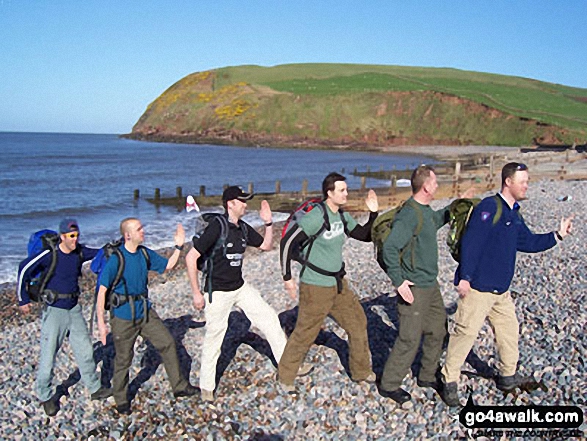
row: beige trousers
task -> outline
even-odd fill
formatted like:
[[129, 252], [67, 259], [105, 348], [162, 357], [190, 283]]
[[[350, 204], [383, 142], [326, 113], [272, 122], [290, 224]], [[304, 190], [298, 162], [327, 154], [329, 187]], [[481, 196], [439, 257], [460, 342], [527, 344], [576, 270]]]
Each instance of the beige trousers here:
[[221, 352], [221, 348], [228, 325], [228, 318], [233, 306], [240, 308], [250, 321], [252, 325], [259, 329], [267, 340], [271, 348], [276, 361], [279, 362], [283, 353], [287, 340], [284, 332], [281, 327], [277, 313], [261, 296], [258, 290], [245, 282], [242, 287], [234, 291], [213, 291], [212, 296], [212, 303], [209, 302], [209, 296], [204, 295], [206, 304], [204, 309], [206, 320], [204, 341], [202, 347], [202, 351], [200, 375], [200, 388], [204, 390], [213, 391], [215, 387], [216, 365]]
[[450, 335], [446, 356], [446, 360], [442, 372], [445, 382], [458, 382], [462, 367], [477, 338], [478, 334], [487, 318], [494, 333], [499, 360], [496, 365], [497, 369], [502, 376], [510, 376], [515, 374], [519, 357], [518, 344], [519, 325], [515, 312], [515, 306], [508, 291], [500, 295], [472, 290], [465, 298], [459, 298], [457, 310], [455, 316], [455, 325], [454, 330]]

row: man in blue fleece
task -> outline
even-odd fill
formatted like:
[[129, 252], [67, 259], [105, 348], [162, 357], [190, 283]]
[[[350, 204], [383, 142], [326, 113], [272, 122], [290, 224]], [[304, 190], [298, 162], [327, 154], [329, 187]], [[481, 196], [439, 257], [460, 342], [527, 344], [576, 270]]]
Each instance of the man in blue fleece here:
[[486, 319], [489, 319], [495, 335], [497, 352], [499, 356], [497, 386], [502, 391], [514, 390], [522, 381], [516, 374], [518, 359], [518, 322], [509, 289], [514, 274], [517, 251], [535, 253], [550, 249], [571, 232], [572, 218], [562, 219], [558, 231], [541, 234], [535, 234], [530, 231], [519, 212], [520, 208], [518, 201], [525, 199], [528, 186], [528, 170], [525, 164], [510, 162], [502, 168], [502, 188], [498, 195], [485, 198], [473, 211], [461, 244], [461, 259], [455, 275], [455, 281], [459, 295], [454, 331], [450, 335], [445, 364], [442, 370], [444, 384], [442, 397], [449, 406], [459, 406], [457, 382], [463, 365]]
[[[45, 412], [48, 416], [55, 416], [60, 408], [59, 400], [55, 397], [52, 383], [53, 369], [58, 351], [67, 337], [78, 365], [82, 381], [90, 391], [92, 400], [106, 399], [112, 394], [111, 390], [102, 387], [93, 354], [93, 348], [81, 307], [78, 302], [80, 291], [78, 280], [81, 275], [82, 264], [95, 256], [98, 250], [79, 244], [80, 230], [76, 219], [66, 218], [59, 223], [59, 244], [57, 245], [56, 264], [53, 274], [48, 280], [43, 297], [44, 301], [41, 326], [41, 346], [37, 376], [36, 391]], [[20, 310], [24, 314], [30, 313], [31, 301], [26, 288], [33, 274], [47, 270], [51, 265], [52, 258], [49, 250], [45, 249], [20, 263], [17, 292]]]

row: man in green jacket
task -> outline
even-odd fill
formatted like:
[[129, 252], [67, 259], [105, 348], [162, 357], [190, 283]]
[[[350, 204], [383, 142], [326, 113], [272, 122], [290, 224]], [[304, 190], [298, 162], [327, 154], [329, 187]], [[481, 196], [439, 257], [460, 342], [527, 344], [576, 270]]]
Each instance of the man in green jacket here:
[[386, 267], [386, 271], [398, 293], [399, 334], [385, 365], [379, 389], [381, 395], [392, 399], [401, 405], [411, 399], [411, 395], [400, 387], [414, 360], [423, 337], [421, 365], [417, 381], [418, 386], [437, 388], [438, 384], [436, 376], [443, 344], [447, 331], [447, 318], [444, 304], [437, 280], [438, 266], [437, 230], [448, 222], [448, 206], [435, 212], [430, 206], [438, 186], [436, 176], [432, 167], [423, 164], [412, 172], [411, 181], [413, 195], [396, 215], [389, 235], [383, 246], [382, 255]]

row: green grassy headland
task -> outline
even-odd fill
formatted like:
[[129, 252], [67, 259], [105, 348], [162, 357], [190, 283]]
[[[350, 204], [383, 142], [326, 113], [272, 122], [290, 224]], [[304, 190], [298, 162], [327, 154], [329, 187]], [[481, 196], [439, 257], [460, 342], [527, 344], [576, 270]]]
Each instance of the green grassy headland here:
[[326, 147], [333, 146], [347, 146], [355, 148], [402, 145], [496, 145], [519, 146], [531, 144], [535, 141], [546, 143], [584, 143], [587, 138], [587, 90], [524, 78], [451, 69], [349, 64], [294, 64], [271, 67], [249, 66], [229, 67], [191, 74], [174, 84], [150, 105], [134, 127], [129, 137], [146, 140], [252, 145]]

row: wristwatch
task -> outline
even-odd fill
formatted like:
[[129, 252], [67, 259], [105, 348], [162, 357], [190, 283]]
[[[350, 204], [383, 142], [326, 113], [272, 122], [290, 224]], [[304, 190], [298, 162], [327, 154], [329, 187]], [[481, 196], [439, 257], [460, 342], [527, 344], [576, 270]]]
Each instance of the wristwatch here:
[[185, 245], [175, 245], [174, 248], [180, 251], [183, 250], [184, 246]]

